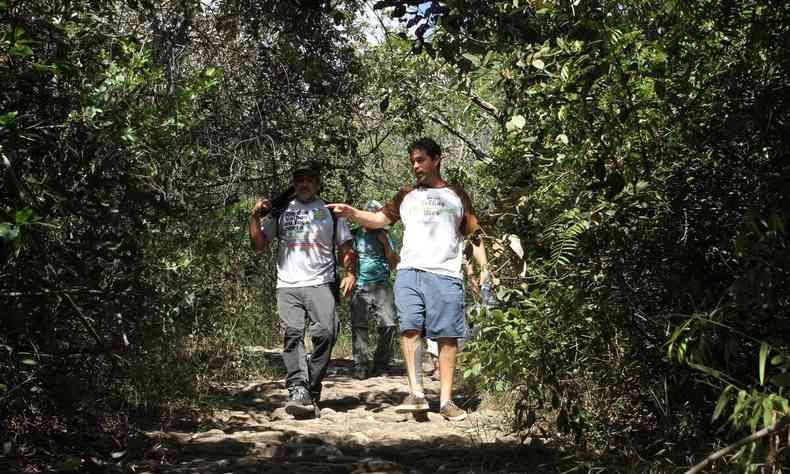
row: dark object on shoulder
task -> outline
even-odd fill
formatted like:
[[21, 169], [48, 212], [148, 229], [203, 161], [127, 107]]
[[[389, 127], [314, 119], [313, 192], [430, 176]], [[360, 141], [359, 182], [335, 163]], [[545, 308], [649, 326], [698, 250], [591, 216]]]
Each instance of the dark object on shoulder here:
[[269, 214], [272, 214], [272, 217], [276, 219], [282, 214], [295, 195], [295, 188], [291, 186], [284, 191], [272, 199], [270, 209], [261, 213], [259, 217], [264, 217]]

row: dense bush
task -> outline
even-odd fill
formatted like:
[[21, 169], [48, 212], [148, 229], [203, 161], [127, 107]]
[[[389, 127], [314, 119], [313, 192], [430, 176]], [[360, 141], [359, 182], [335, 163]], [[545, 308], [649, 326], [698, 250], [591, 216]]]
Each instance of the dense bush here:
[[[283, 189], [295, 162], [320, 161], [327, 172], [324, 197], [358, 204], [371, 197], [384, 200], [409, 179], [403, 146], [417, 135], [435, 134], [446, 147], [445, 175], [469, 188], [484, 223], [502, 307], [481, 316], [482, 337], [470, 347], [467, 373], [478, 375], [483, 387], [521, 393], [514, 418], [518, 429], [547, 429], [545, 418], [587, 452], [616, 452], [636, 462], [661, 458], [686, 464], [704, 448], [783, 427], [790, 415], [787, 391], [790, 384], [788, 253], [790, 114], [790, 6], [771, 1], [551, 2], [446, 0], [420, 9], [410, 1], [390, 0], [376, 4], [406, 24], [410, 31], [377, 47], [365, 47], [353, 21], [362, 2], [225, 1], [213, 7], [200, 2], [0, 1], [0, 156], [3, 162], [0, 217], [0, 407], [6, 432], [67, 431], [70, 422], [92, 422], [120, 406], [145, 407], [184, 397], [196, 400], [210, 378], [243, 375], [251, 367], [237, 349], [246, 345], [277, 343], [271, 255], [254, 260], [244, 231], [253, 198]], [[744, 466], [787, 464], [786, 442], [767, 436], [739, 451]]]
[[[152, 408], [180, 398], [198, 399], [207, 381], [220, 375], [237, 377], [250, 369], [238, 351], [243, 345], [270, 344], [278, 335], [271, 291], [274, 271], [270, 256], [254, 261], [245, 230], [252, 199], [283, 189], [295, 161], [318, 160], [329, 170], [343, 169], [358, 132], [348, 125], [361, 77], [353, 47], [355, 1], [336, 3], [337, 10], [322, 3], [258, 2], [255, 16], [239, 13], [254, 6], [227, 1], [217, 8], [200, 2], [111, 2], [1, 1], [0, 6], [0, 150], [3, 162], [0, 217], [0, 409], [3, 432], [14, 437], [41, 431], [67, 431], [76, 424], [93, 423], [120, 408]], [[341, 182], [337, 175], [328, 179], [327, 192], [341, 198], [345, 186], [353, 189], [354, 175]]]
[[[488, 148], [495, 160], [477, 168], [477, 183], [492, 191], [496, 204], [489, 233], [499, 239], [495, 260], [507, 306], [482, 317], [483, 332], [470, 373], [479, 373], [490, 386], [521, 387], [524, 397], [516, 419], [523, 429], [532, 426], [545, 408], [553, 406], [557, 428], [572, 432], [577, 442], [605, 448], [630, 447], [649, 460], [677, 441], [692, 449], [712, 440], [720, 425], [732, 428], [725, 440], [787, 418], [788, 299], [788, 158], [788, 48], [784, 38], [790, 25], [790, 8], [770, 2], [475, 2], [447, 0], [427, 9], [398, 11], [413, 25], [416, 43], [430, 43], [422, 55], [435, 57], [439, 68], [455, 67], [458, 87], [480, 111], [499, 120], [502, 128]], [[768, 442], [748, 446], [741, 459], [774, 462], [781, 446]]]

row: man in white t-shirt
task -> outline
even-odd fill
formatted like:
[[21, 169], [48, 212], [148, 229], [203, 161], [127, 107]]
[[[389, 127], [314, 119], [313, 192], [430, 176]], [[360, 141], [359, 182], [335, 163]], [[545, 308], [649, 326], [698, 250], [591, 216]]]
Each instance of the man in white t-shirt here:
[[[249, 233], [257, 252], [262, 252], [274, 239], [279, 239], [277, 258], [277, 303], [280, 320], [285, 330], [283, 357], [287, 373], [285, 382], [289, 392], [286, 412], [296, 415], [318, 413], [317, 404], [320, 398], [322, 383], [340, 327], [338, 312], [339, 300], [338, 289], [335, 283], [336, 268], [335, 249], [337, 247], [345, 274], [339, 289], [342, 296], [348, 296], [355, 285], [356, 272], [352, 238], [345, 219], [335, 218], [317, 194], [321, 184], [319, 171], [314, 168], [300, 168], [293, 173], [294, 197], [276, 217], [272, 212], [261, 218], [273, 206], [269, 199], [258, 200], [250, 216]], [[309, 318], [313, 349], [309, 362], [305, 358], [304, 340], [305, 320]]]
[[487, 262], [485, 250], [478, 232], [478, 223], [468, 196], [462, 188], [450, 185], [441, 178], [440, 167], [442, 158], [440, 146], [432, 138], [420, 138], [409, 147], [409, 157], [417, 185], [402, 188], [389, 203], [377, 212], [362, 211], [345, 204], [328, 204], [337, 216], [349, 218], [368, 228], [378, 228], [403, 220], [404, 230], [401, 257], [394, 289], [396, 307], [400, 321], [401, 345], [409, 379], [410, 392], [397, 411], [427, 411], [429, 407], [417, 372], [419, 365], [414, 357], [422, 336], [437, 340], [439, 348], [440, 390], [440, 412], [447, 420], [458, 421], [466, 418], [466, 413], [452, 402], [452, 389], [458, 341], [465, 337], [466, 329], [464, 314], [464, 287], [461, 271], [464, 237], [470, 237], [473, 245], [473, 257], [479, 268], [481, 284], [487, 279]]

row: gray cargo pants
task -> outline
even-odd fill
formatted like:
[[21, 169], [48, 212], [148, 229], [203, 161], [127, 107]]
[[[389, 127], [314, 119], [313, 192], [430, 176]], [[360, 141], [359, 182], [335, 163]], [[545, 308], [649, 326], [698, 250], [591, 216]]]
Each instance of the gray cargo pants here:
[[352, 345], [353, 357], [355, 366], [367, 368], [369, 349], [369, 320], [375, 319], [377, 323], [378, 342], [374, 356], [374, 370], [384, 370], [388, 368], [392, 355], [394, 335], [396, 331], [395, 312], [392, 287], [389, 282], [381, 282], [362, 285], [355, 288], [350, 305], [350, 317], [352, 325]]
[[[277, 304], [280, 320], [285, 330], [284, 341], [283, 358], [287, 373], [285, 382], [286, 386], [303, 385], [307, 387], [317, 402], [320, 397], [321, 382], [326, 373], [332, 350], [339, 333], [340, 323], [338, 312], [338, 302], [339, 296], [334, 282], [321, 285], [296, 288], [277, 288]], [[304, 338], [306, 321], [308, 319], [313, 349], [309, 362], [305, 358]]]

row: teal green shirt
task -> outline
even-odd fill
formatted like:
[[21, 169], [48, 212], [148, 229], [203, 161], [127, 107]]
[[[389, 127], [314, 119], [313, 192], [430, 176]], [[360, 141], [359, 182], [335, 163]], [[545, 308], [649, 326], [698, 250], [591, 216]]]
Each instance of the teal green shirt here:
[[388, 281], [389, 277], [389, 267], [384, 250], [384, 246], [379, 240], [378, 235], [382, 234], [386, 235], [391, 248], [394, 252], [395, 247], [392, 239], [388, 232], [382, 229], [377, 229], [364, 232], [361, 227], [353, 231], [354, 241], [354, 248], [357, 254], [357, 286], [373, 283]]

